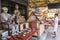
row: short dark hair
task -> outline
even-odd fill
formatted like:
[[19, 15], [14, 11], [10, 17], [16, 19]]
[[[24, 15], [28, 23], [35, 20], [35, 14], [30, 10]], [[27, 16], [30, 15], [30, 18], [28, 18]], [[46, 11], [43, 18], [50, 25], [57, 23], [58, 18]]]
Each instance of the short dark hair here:
[[54, 14], [57, 16], [58, 16], [58, 14]]

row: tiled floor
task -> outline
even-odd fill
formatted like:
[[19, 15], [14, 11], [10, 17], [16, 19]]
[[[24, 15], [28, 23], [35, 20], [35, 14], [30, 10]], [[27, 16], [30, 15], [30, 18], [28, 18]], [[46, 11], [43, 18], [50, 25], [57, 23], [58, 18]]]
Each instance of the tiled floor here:
[[50, 31], [49, 29], [48, 32], [47, 36], [45, 40], [60, 40], [60, 28], [58, 28], [57, 34], [56, 38], [53, 38], [52, 33], [53, 29], [52, 31], [52, 27]]
[[[56, 38], [53, 38], [52, 32], [53, 34], [53, 28], [49, 28], [46, 32], [41, 35], [40, 39], [37, 40], [59, 40], [60, 40], [60, 28], [58, 28], [57, 34]], [[32, 36], [31, 40], [36, 40], [38, 39], [33, 37]]]
[[39, 40], [60, 40], [60, 28], [58, 28], [57, 34], [56, 38], [53, 38], [52, 32], [53, 34], [53, 28], [48, 28], [45, 33], [42, 34]]

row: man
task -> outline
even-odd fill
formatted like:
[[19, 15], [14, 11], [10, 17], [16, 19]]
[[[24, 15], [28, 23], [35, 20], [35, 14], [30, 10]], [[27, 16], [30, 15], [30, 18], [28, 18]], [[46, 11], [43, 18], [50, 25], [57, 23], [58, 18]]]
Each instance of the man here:
[[54, 37], [56, 37], [56, 34], [58, 26], [58, 14], [55, 14], [54, 19]]

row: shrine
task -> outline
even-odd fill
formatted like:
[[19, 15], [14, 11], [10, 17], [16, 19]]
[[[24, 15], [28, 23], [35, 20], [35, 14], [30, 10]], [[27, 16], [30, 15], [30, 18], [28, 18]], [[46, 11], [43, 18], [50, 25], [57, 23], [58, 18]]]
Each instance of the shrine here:
[[[59, 32], [60, 34], [59, 29], [60, 31], [60, 0], [0, 0], [0, 40], [49, 40], [50, 37], [50, 39], [55, 38], [59, 38], [60, 36]], [[58, 35], [59, 33], [59, 37], [57, 37]], [[52, 36], [53, 35], [55, 36]]]

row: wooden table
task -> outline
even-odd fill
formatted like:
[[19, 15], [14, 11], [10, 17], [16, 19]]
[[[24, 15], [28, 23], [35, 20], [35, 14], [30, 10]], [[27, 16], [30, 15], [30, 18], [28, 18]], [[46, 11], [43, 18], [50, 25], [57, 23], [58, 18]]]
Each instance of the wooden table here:
[[[30, 29], [24, 30], [17, 35], [16, 37], [21, 40], [29, 40], [36, 32], [38, 36], [38, 32], [37, 23], [36, 21], [33, 22], [31, 22], [31, 29], [30, 30], [32, 31], [29, 32], [28, 30]], [[13, 37], [15, 38], [14, 35]], [[29, 33], [27, 33], [28, 31]], [[24, 35], [26, 36], [23, 36]], [[17, 39], [16, 38], [16, 40], [17, 40]], [[38, 39], [37, 38], [37, 40], [38, 40]]]

